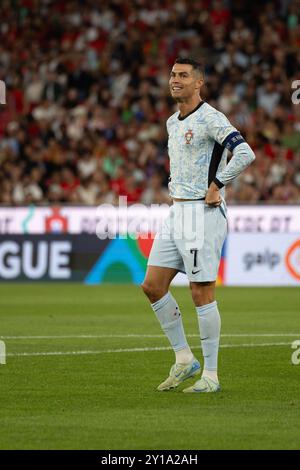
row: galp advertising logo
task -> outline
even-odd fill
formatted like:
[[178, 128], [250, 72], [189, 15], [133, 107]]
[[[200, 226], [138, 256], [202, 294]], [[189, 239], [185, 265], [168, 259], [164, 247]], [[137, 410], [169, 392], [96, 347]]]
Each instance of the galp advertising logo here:
[[264, 251], [258, 252], [246, 252], [243, 257], [244, 266], [246, 271], [250, 271], [256, 266], [264, 266], [270, 269], [274, 269], [274, 267], [278, 265], [280, 261], [280, 254], [277, 252], [273, 252], [268, 249]]
[[288, 272], [291, 277], [297, 281], [300, 281], [300, 239], [298, 239], [285, 249], [283, 248], [282, 252], [268, 249], [256, 251], [248, 251], [243, 256], [243, 262], [245, 271], [250, 272], [256, 268], [263, 267], [271, 271], [280, 266], [281, 271]]
[[291, 276], [295, 279], [299, 281], [300, 281], [300, 239], [298, 239], [290, 246], [286, 254], [285, 259], [285, 264], [288, 271]]

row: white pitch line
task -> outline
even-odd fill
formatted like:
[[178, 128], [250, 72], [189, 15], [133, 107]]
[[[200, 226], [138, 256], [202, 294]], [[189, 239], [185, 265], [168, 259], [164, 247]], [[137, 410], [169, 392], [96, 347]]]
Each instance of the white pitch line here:
[[[82, 355], [87, 355], [113, 353], [140, 352], [157, 351], [161, 351], [172, 350], [172, 347], [147, 347], [145, 348], [135, 348], [115, 349], [99, 350], [65, 351], [39, 352], [35, 352], [29, 353], [25, 352], [21, 353], [7, 353], [7, 356], [13, 357], [36, 356], [59, 356]], [[226, 344], [220, 345], [220, 348], [249, 348], [275, 346], [290, 346], [290, 342], [279, 342], [275, 343], [263, 343], [257, 344], [251, 343], [239, 344], [235, 345], [231, 344]], [[201, 349], [199, 345], [195, 346], [190, 346], [194, 349]]]
[[[163, 338], [166, 336], [162, 334], [114, 334], [108, 335], [89, 334], [85, 335], [50, 335], [46, 336], [42, 335], [32, 336], [0, 336], [0, 339], [11, 339], [15, 340], [28, 339], [93, 339], [97, 339], [126, 338]], [[221, 337], [225, 337], [229, 338], [240, 337], [300, 337], [300, 333], [259, 333], [257, 334], [253, 333], [248, 334], [246, 333], [244, 334], [221, 334]], [[200, 334], [188, 334], [185, 336], [192, 338], [198, 338]]]
[[[41, 335], [33, 336], [0, 336], [0, 339], [89, 339], [122, 338], [162, 338], [165, 336], [161, 334], [145, 335], [147, 334], [112, 334], [108, 335], [89, 334], [85, 335], [53, 335], [45, 336]], [[198, 335], [191, 335], [194, 336], [200, 336]]]

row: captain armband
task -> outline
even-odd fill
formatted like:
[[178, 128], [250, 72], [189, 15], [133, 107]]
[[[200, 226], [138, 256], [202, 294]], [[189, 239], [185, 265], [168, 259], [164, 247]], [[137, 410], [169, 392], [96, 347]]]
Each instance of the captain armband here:
[[234, 131], [226, 137], [222, 144], [222, 146], [226, 148], [232, 152], [238, 145], [245, 142], [244, 138], [242, 136], [238, 131]]

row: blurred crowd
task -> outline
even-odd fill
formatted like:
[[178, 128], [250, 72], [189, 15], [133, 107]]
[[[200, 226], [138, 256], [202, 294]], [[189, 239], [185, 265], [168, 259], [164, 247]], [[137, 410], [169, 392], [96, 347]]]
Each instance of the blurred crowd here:
[[292, 87], [293, 82], [300, 79], [300, 0], [254, 1], [247, 0], [231, 1], [214, 0], [67, 0], [0, 0], [0, 79], [5, 81], [7, 88], [7, 105], [0, 105], [0, 204], [11, 205], [61, 203], [84, 204], [117, 203], [119, 195], [126, 195], [129, 203], [142, 202], [147, 204], [170, 202], [167, 189], [169, 172], [165, 121], [177, 109], [169, 95], [168, 84], [170, 69], [177, 55], [203, 58], [206, 70], [206, 84], [203, 90], [203, 98], [226, 115], [240, 131], [256, 153], [256, 161], [227, 188], [227, 203], [300, 203], [300, 80], [297, 89]]

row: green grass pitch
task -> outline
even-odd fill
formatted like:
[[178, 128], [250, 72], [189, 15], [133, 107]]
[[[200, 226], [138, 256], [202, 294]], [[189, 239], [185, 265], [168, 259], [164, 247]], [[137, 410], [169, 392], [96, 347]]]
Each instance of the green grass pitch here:
[[[296, 449], [300, 447], [300, 365], [291, 365], [292, 341], [300, 338], [300, 288], [217, 288], [217, 297], [222, 318], [222, 331], [219, 375], [222, 387], [221, 394], [185, 395], [181, 391], [191, 380], [172, 392], [157, 392], [156, 387], [167, 375], [173, 360], [173, 355], [155, 317], [138, 286], [125, 285], [86, 286], [77, 284], [57, 284], [0, 285], [0, 337], [6, 343], [7, 363], [0, 366], [0, 449], [169, 449]], [[197, 358], [201, 358], [196, 315], [188, 288], [172, 288], [182, 310], [186, 333]]]

